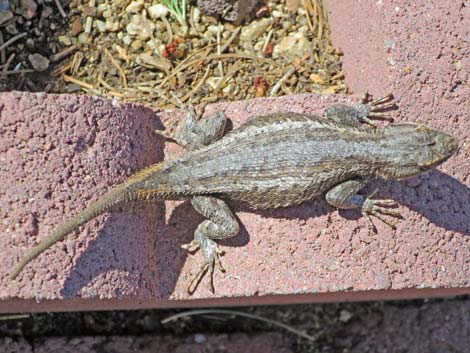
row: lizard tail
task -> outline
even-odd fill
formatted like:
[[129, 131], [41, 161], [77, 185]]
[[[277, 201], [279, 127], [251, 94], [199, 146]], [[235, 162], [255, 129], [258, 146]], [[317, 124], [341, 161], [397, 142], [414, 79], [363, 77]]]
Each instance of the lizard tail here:
[[101, 198], [55, 230], [52, 234], [37, 245], [28, 252], [13, 269], [10, 275], [11, 280], [15, 279], [18, 275], [28, 263], [37, 257], [48, 248], [52, 245], [61, 240], [67, 235], [79, 227], [95, 217], [104, 213], [117, 205], [130, 200], [131, 196], [126, 191], [126, 186], [122, 184], [110, 190]]

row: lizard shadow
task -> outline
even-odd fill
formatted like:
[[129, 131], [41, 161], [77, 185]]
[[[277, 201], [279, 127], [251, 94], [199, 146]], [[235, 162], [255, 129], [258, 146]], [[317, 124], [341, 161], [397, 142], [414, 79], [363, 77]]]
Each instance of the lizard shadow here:
[[[179, 247], [180, 243], [188, 242], [192, 236], [191, 230], [187, 232], [178, 228], [179, 232], [175, 232], [170, 224], [165, 224], [166, 205], [163, 201], [130, 203], [110, 212], [101, 229], [93, 240], [88, 240], [91, 229], [97, 228], [100, 220], [92, 220], [83, 228], [71, 251], [79, 245], [86, 248], [77, 258], [76, 262], [64, 282], [61, 293], [64, 298], [73, 298], [77, 297], [92, 298], [103, 296], [113, 298], [167, 298], [172, 292], [185, 261], [187, 252]], [[163, 124], [152, 110], [137, 106], [129, 108], [129, 116], [135, 115], [133, 110], [140, 110], [139, 114], [145, 114], [146, 118], [132, 123], [136, 125], [123, 133], [127, 134], [116, 148], [126, 151], [131, 157], [126, 159], [121, 169], [138, 171], [145, 167], [164, 160], [164, 139], [153, 134], [154, 129], [163, 129]], [[77, 153], [86, 152], [77, 145]], [[180, 220], [183, 225], [187, 218]]]
[[[381, 191], [373, 198], [392, 199], [404, 206], [420, 214], [434, 224], [447, 230], [455, 232], [466, 236], [470, 236], [470, 188], [453, 177], [435, 169], [428, 173], [405, 181], [388, 181], [379, 179], [371, 182], [359, 192], [364, 195], [369, 195], [376, 189]], [[242, 203], [235, 203], [233, 208], [234, 212], [251, 212], [267, 218], [305, 219], [313, 218], [333, 212], [337, 209], [327, 204], [323, 197], [318, 198], [297, 206], [267, 210], [253, 210]], [[350, 220], [356, 220], [363, 217], [358, 209], [351, 210], [339, 209], [339, 214], [344, 218]]]
[[470, 236], [470, 188], [455, 178], [436, 169], [428, 173], [403, 182], [388, 182], [391, 197], [399, 203], [420, 214], [434, 224], [446, 230], [458, 233], [466, 236]]
[[[158, 299], [169, 299], [175, 288], [187, 256], [198, 256], [202, 262], [201, 252], [192, 255], [180, 248], [182, 244], [190, 242], [193, 238], [194, 231], [204, 218], [195, 211], [188, 199], [175, 206], [167, 222], [164, 217], [166, 211], [165, 202], [136, 203], [122, 208], [121, 212], [112, 213], [98, 237], [88, 243], [87, 249], [79, 258], [72, 272], [65, 282], [61, 295], [68, 298], [80, 295], [92, 295], [96, 289], [86, 286], [96, 277], [108, 272], [126, 272], [132, 274], [140, 273], [139, 284], [140, 297], [150, 295]], [[447, 174], [435, 170], [427, 174], [409, 181], [399, 182], [378, 180], [370, 183], [361, 193], [367, 194], [380, 187], [379, 198], [390, 198], [425, 217], [439, 227], [465, 235], [470, 235], [470, 188]], [[267, 210], [253, 210], [242, 202], [228, 202], [235, 214], [242, 212], [254, 213], [264, 218], [304, 219], [317, 217], [331, 212], [336, 209], [328, 204], [320, 198], [297, 206]], [[247, 244], [252, 237], [240, 221], [240, 232], [237, 236], [219, 242], [222, 246], [233, 247], [240, 247]], [[340, 210], [340, 215], [347, 219], [357, 219], [363, 216], [356, 210]], [[120, 288], [113, 296], [126, 296], [125, 288]], [[98, 281], [102, 285], [114, 277]], [[119, 279], [121, 285], [122, 274]]]

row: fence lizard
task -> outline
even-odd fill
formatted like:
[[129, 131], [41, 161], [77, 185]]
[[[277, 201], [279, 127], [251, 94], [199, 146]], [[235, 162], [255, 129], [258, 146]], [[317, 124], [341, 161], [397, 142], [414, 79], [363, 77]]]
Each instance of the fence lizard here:
[[456, 151], [459, 141], [444, 132], [422, 125], [410, 124], [391, 124], [380, 130], [360, 123], [374, 124], [371, 119], [385, 116], [384, 110], [392, 106], [391, 95], [366, 103], [365, 99], [355, 106], [335, 105], [327, 109], [323, 117], [305, 114], [279, 113], [254, 117], [239, 128], [223, 136], [226, 120], [225, 114], [220, 112], [198, 121], [193, 111], [186, 115], [181, 129], [170, 138], [187, 149], [188, 153], [176, 159], [156, 164], [139, 172], [105, 194], [97, 201], [73, 217], [25, 255], [12, 271], [10, 278], [15, 279], [27, 264], [52, 245], [90, 220], [118, 205], [134, 201], [155, 199], [162, 200], [189, 198], [195, 210], [206, 218], [195, 230], [193, 242], [182, 246], [190, 252], [202, 249], [205, 261], [187, 288], [192, 293], [204, 275], [210, 273], [209, 285], [213, 292], [212, 278], [215, 267], [224, 272], [220, 259], [221, 252], [215, 241], [235, 236], [239, 231], [238, 221], [224, 200], [229, 199], [243, 201], [254, 208], [265, 209], [291, 206], [324, 195], [329, 204], [341, 209], [359, 209], [372, 228], [371, 215], [393, 227], [393, 223], [382, 215], [399, 216], [395, 201], [374, 199], [357, 194], [367, 182], [378, 177], [395, 180], [401, 180], [421, 174], [442, 163]]

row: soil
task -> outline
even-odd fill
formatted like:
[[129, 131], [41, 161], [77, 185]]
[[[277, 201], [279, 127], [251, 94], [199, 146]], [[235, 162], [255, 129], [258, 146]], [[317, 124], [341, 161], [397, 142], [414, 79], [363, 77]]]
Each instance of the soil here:
[[[307, 0], [304, 7], [297, 1], [270, 1], [257, 11], [257, 18], [241, 26], [219, 21], [212, 17], [201, 14], [194, 4], [188, 5], [185, 20], [178, 21], [176, 16], [167, 11], [162, 11], [157, 2], [132, 1], [70, 0], [61, 12], [51, 0], [44, 0], [40, 6], [31, 0], [5, 2], [4, 21], [0, 18], [4, 46], [0, 56], [0, 91], [20, 90], [62, 93], [84, 93], [127, 101], [141, 102], [156, 108], [168, 108], [190, 102], [196, 104], [307, 92], [328, 93], [347, 92], [341, 67], [339, 53], [331, 44], [324, 6], [321, 0]], [[40, 55], [39, 65], [32, 62], [33, 55]], [[11, 39], [17, 40], [7, 46]], [[66, 12], [65, 18], [60, 14]]]
[[184, 338], [192, 335], [247, 334], [252, 337], [269, 332], [277, 332], [285, 338], [293, 352], [450, 352], [464, 352], [470, 343], [470, 333], [467, 325], [462, 325], [470, 316], [470, 302], [467, 297], [450, 299], [385, 302], [295, 305], [237, 308], [232, 310], [239, 312], [248, 313], [286, 324], [295, 329], [313, 336], [314, 342], [267, 323], [247, 318], [232, 315], [210, 314], [189, 316], [163, 324], [162, 320], [186, 310], [150, 310], [40, 314], [13, 316], [0, 318], [0, 336], [11, 337], [14, 341], [22, 337], [32, 344], [38, 340], [45, 341], [47, 337], [108, 336], [151, 335], [180, 337], [182, 343]]

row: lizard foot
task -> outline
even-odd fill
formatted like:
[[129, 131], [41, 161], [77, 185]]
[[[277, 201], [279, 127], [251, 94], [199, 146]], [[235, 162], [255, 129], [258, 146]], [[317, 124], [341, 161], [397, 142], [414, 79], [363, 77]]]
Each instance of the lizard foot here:
[[394, 230], [396, 229], [396, 225], [382, 216], [387, 215], [398, 218], [403, 218], [399, 211], [389, 208], [392, 207], [397, 207], [398, 205], [396, 201], [391, 199], [382, 199], [374, 200], [370, 198], [376, 193], [374, 191], [364, 202], [362, 208], [361, 213], [365, 218], [368, 224], [368, 229], [376, 234], [377, 230], [372, 221], [370, 216], [373, 216], [381, 221], [390, 227]]
[[[186, 106], [183, 105], [179, 107], [185, 112], [185, 116], [183, 120], [183, 125], [192, 130], [198, 119], [194, 106], [190, 103]], [[181, 131], [177, 131], [177, 127], [175, 126], [171, 129], [174, 131], [169, 132], [168, 129], [162, 130], [154, 130], [154, 133], [161, 136], [165, 139], [176, 143], [181, 145]]]
[[395, 103], [393, 99], [393, 95], [389, 94], [383, 97], [370, 101], [368, 101], [369, 94], [366, 91], [363, 96], [360, 103], [355, 106], [355, 108], [359, 114], [359, 119], [364, 122], [374, 127], [378, 127], [375, 123], [371, 118], [376, 119], [384, 119], [391, 120], [391, 117], [383, 111], [395, 106]]
[[[226, 272], [219, 257], [224, 253], [213, 240], [207, 238], [203, 251], [205, 260], [196, 274], [192, 276], [191, 282], [188, 287], [188, 293], [192, 295], [207, 272], [209, 272], [209, 278], [208, 289], [213, 293], [215, 293], [213, 278], [215, 267], [222, 272]], [[196, 251], [201, 247], [199, 243], [195, 240], [194, 240], [189, 243], [181, 246], [182, 248], [187, 250], [192, 253]]]

